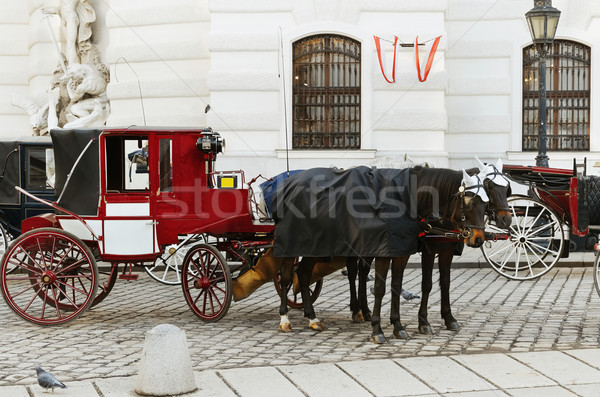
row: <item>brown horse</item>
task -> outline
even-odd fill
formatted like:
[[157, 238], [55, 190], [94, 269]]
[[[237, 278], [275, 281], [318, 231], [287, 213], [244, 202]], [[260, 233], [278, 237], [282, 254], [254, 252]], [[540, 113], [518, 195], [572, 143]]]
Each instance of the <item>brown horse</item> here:
[[[418, 318], [419, 324], [418, 329], [420, 333], [432, 333], [431, 326], [428, 321], [428, 301], [432, 286], [433, 265], [437, 254], [440, 273], [441, 315], [448, 330], [459, 331], [460, 326], [452, 314], [450, 303], [450, 272], [452, 260], [457, 250], [462, 251], [462, 242], [437, 236], [423, 238], [420, 250], [422, 254], [421, 262], [422, 268], [422, 294]], [[502, 165], [500, 161], [497, 166], [480, 164], [480, 176], [483, 180], [483, 186], [489, 199], [488, 215], [500, 228], [508, 228], [512, 220], [507, 200], [510, 195], [510, 185], [501, 172]], [[398, 338], [407, 338], [408, 336], [400, 321], [399, 310], [399, 299], [394, 297], [402, 288], [402, 280], [409, 256], [392, 259], [392, 304], [390, 321], [394, 326], [393, 335]], [[377, 298], [377, 293], [382, 297], [385, 292], [385, 277], [390, 262], [381, 259], [375, 264], [377, 276], [375, 289], [376, 299], [375, 306], [379, 311], [381, 300]], [[376, 343], [382, 343], [386, 341], [377, 318], [371, 321], [373, 326], [372, 340]], [[359, 284], [366, 283], [366, 280], [359, 280]]]
[[[467, 245], [474, 247], [480, 246], [485, 238], [483, 220], [487, 204], [482, 197], [485, 193], [477, 178], [473, 179], [463, 172], [444, 169], [431, 169], [420, 167], [416, 167], [411, 170], [411, 174], [416, 176], [417, 202], [417, 212], [420, 217], [434, 213], [439, 213], [441, 208], [459, 230]], [[309, 286], [312, 272], [316, 262], [325, 258], [303, 257], [297, 267], [296, 273], [300, 287], [305, 317], [309, 317], [309, 326], [316, 330], [322, 330], [323, 326], [316, 316], [309, 294]], [[291, 330], [287, 313], [287, 286], [291, 283], [295, 258], [288, 257], [283, 259], [281, 267], [281, 282], [282, 286], [280, 312], [281, 320], [280, 329], [284, 331]], [[381, 289], [381, 285], [376, 278], [376, 300]], [[376, 263], [385, 263], [389, 264], [389, 258], [377, 258]], [[377, 300], [374, 312], [378, 315], [372, 319], [379, 319]], [[385, 281], [385, 275], [381, 270], [379, 275]], [[383, 285], [380, 301], [385, 291], [385, 283]], [[398, 294], [394, 294], [391, 300], [395, 300]], [[428, 222], [421, 222], [425, 227]], [[481, 191], [480, 195], [475, 193]]]
[[[453, 257], [457, 253], [462, 252], [463, 243], [441, 238], [437, 236], [431, 236], [423, 239], [419, 249], [423, 253], [421, 259], [423, 271], [422, 290], [424, 295], [419, 312], [419, 331], [423, 333], [431, 333], [431, 328], [427, 320], [427, 310], [429, 293], [432, 287], [432, 280], [430, 275], [433, 271], [433, 262], [437, 254], [440, 268], [440, 285], [443, 303], [449, 302], [450, 278], [449, 272]], [[488, 218], [500, 228], [509, 229], [512, 219], [507, 200], [511, 193], [509, 182], [502, 173], [502, 163], [499, 159], [495, 165], [480, 163], [480, 167], [467, 170], [468, 175], [477, 175], [483, 180], [483, 186], [489, 199]], [[350, 306], [353, 322], [371, 321], [371, 313], [367, 301], [366, 284], [371, 264], [374, 258], [359, 258], [348, 258], [347, 265], [350, 290]], [[398, 258], [403, 270], [405, 268], [408, 258]], [[442, 310], [445, 314], [450, 312], [449, 306], [444, 305]], [[357, 294], [356, 282], [357, 274], [359, 280]], [[456, 323], [451, 323], [451, 327], [457, 327]]]

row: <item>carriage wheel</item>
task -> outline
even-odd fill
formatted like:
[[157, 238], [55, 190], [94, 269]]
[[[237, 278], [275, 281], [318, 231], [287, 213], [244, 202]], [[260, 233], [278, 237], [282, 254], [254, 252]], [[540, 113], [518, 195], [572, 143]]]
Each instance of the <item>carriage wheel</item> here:
[[[0, 282], [4, 299], [13, 311], [28, 321], [42, 325], [62, 324], [74, 319], [82, 314], [93, 302], [97, 289], [98, 273], [95, 259], [87, 247], [78, 237], [59, 229], [46, 228], [33, 230], [18, 237], [5, 254], [0, 265]], [[18, 268], [9, 275], [8, 271], [12, 265]]]
[[154, 263], [150, 266], [144, 266], [144, 268], [150, 277], [161, 283], [168, 285], [177, 285], [181, 284], [181, 269], [180, 267], [184, 260], [189, 248], [188, 246], [182, 246], [178, 248], [178, 245], [174, 244], [166, 247], [163, 253], [155, 259]]
[[115, 283], [118, 276], [118, 263], [111, 263], [111, 268], [108, 270], [102, 270], [98, 269], [98, 287], [96, 295], [91, 304], [90, 307], [94, 307], [104, 300], [114, 286]]
[[[294, 293], [293, 288], [293, 280], [288, 286], [287, 304], [290, 308], [297, 309], [303, 309], [303, 305], [300, 291], [299, 293]], [[322, 288], [323, 282], [322, 278], [309, 287], [309, 291], [311, 299], [311, 303], [314, 304], [314, 303], [320, 294]], [[282, 290], [280, 280], [280, 273], [277, 273], [274, 279], [274, 283], [277, 294], [281, 297]]]
[[[0, 259], [5, 252], [8, 247], [10, 241], [10, 237], [5, 228], [0, 224]], [[10, 272], [14, 271], [17, 267], [15, 266], [10, 266], [7, 271], [10, 273]]]
[[[509, 230], [509, 238], [505, 240], [487, 240], [481, 248], [485, 258], [492, 268], [505, 277], [516, 280], [530, 280], [541, 276], [547, 272], [557, 263], [561, 256], [564, 244], [564, 234], [562, 224], [558, 216], [545, 204], [525, 196], [512, 196], [508, 201], [512, 216], [512, 223]], [[499, 233], [506, 233], [506, 230], [500, 229], [492, 224], [487, 224], [485, 231]]]
[[600, 296], [600, 251], [597, 249], [595, 253], [594, 270], [593, 268], [594, 278], [594, 282], [596, 291]]
[[231, 303], [232, 295], [232, 280], [230, 270], [225, 260], [219, 251], [211, 245], [205, 244], [197, 244], [188, 251], [183, 261], [182, 274], [182, 287], [184, 296], [188, 304], [194, 313], [204, 321], [219, 321], [227, 312]]

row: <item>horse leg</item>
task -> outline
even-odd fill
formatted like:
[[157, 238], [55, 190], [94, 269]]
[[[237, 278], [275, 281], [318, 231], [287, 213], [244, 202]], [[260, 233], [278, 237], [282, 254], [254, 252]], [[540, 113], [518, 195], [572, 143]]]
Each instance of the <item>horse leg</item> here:
[[371, 311], [368, 306], [367, 295], [367, 284], [370, 268], [373, 258], [366, 258], [359, 260], [358, 265], [358, 276], [359, 280], [358, 287], [358, 304], [363, 317], [365, 321], [371, 321]]
[[422, 270], [422, 296], [420, 304], [420, 308], [418, 314], [418, 323], [419, 321], [418, 329], [420, 334], [431, 334], [432, 330], [428, 320], [428, 300], [432, 287], [432, 278], [433, 266], [435, 258], [435, 253], [430, 251], [426, 247], [423, 251], [421, 260]]
[[352, 318], [353, 322], [357, 323], [361, 323], [365, 321], [365, 320], [360, 311], [359, 306], [356, 288], [356, 284], [355, 284], [359, 266], [357, 263], [360, 260], [356, 257], [348, 257], [346, 261], [347, 275], [349, 283], [350, 295], [350, 309], [352, 313]]
[[407, 339], [408, 335], [401, 323], [400, 318], [400, 299], [402, 287], [403, 272], [409, 258], [408, 256], [392, 259], [392, 270], [391, 291], [392, 295], [391, 300], [391, 310], [390, 321], [393, 326], [393, 333], [396, 338]]
[[309, 318], [309, 327], [314, 330], [320, 331], [324, 331], [324, 326], [316, 316], [314, 310], [311, 300], [309, 287], [313, 269], [315, 265], [316, 261], [314, 258], [303, 258], [301, 262], [300, 262], [296, 271], [301, 292], [304, 314], [305, 317]]
[[450, 274], [454, 251], [454, 243], [448, 249], [444, 250], [439, 253], [438, 261], [440, 272], [441, 307], [441, 315], [448, 330], [457, 331], [461, 328], [451, 312], [450, 299]]
[[281, 265], [280, 270], [281, 298], [279, 313], [281, 318], [280, 321], [280, 330], [284, 332], [291, 332], [292, 330], [290, 322], [287, 313], [288, 313], [287, 298], [288, 288], [291, 284], [293, 280], [293, 276], [294, 258], [284, 258]]
[[381, 327], [381, 312], [382, 300], [385, 293], [385, 284], [390, 262], [389, 258], [376, 258], [375, 263], [375, 272], [376, 274], [374, 286], [374, 297], [375, 297], [372, 315], [371, 319], [372, 329], [371, 337], [373, 342], [379, 344], [384, 343], [386, 340]]

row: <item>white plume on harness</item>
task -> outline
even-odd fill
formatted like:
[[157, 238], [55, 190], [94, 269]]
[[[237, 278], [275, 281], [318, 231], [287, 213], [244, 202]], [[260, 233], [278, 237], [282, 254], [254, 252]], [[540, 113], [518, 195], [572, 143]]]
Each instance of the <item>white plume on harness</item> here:
[[476, 155], [475, 157], [479, 164], [480, 171], [478, 175], [482, 180], [486, 179], [486, 178], [500, 186], [509, 186], [509, 181], [502, 173], [503, 164], [501, 159], [498, 159], [496, 165], [490, 164], [484, 164]]
[[489, 199], [483, 185], [483, 179], [480, 178], [479, 174], [477, 175], [469, 176], [463, 168], [463, 179], [461, 183], [465, 191], [470, 191], [477, 195], [481, 198], [483, 202], [488, 202]]

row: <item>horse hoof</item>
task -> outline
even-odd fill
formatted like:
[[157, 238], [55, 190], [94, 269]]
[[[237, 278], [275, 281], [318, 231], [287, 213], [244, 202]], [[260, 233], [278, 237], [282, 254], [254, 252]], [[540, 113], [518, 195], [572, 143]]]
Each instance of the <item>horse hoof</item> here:
[[408, 335], [406, 331], [405, 330], [401, 330], [399, 331], [395, 331], [393, 332], [394, 336], [398, 339], [408, 339]]
[[446, 328], [449, 330], [454, 331], [456, 332], [460, 330], [460, 326], [459, 326], [458, 322], [454, 321], [452, 321], [446, 324]]
[[433, 334], [431, 326], [428, 324], [424, 325], [420, 325], [418, 328], [420, 334]]
[[373, 335], [371, 336], [372, 340], [375, 344], [382, 344], [386, 342], [387, 341], [384, 335], [382, 334], [378, 334], [380, 335]]
[[365, 318], [364, 318], [362, 313], [361, 312], [357, 312], [359, 313], [353, 314], [352, 319], [354, 323], [363, 323], [365, 322]]
[[371, 314], [372, 313], [368, 312], [363, 311], [362, 313], [365, 321], [371, 321]]
[[312, 322], [312, 320], [309, 324], [309, 327], [314, 330], [317, 331], [324, 331], [325, 328], [321, 322], [317, 320], [317, 321]]
[[283, 332], [291, 332], [292, 330], [291, 324], [289, 323], [285, 323], [287, 324], [280, 324], [280, 330]]

